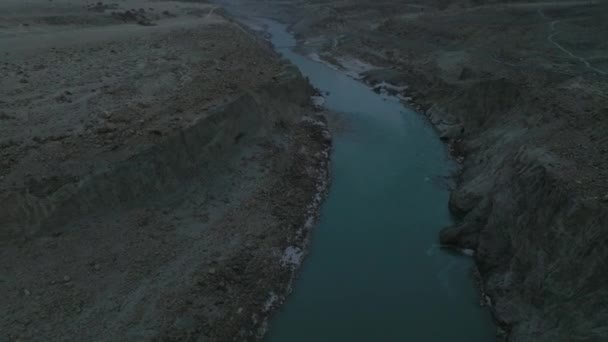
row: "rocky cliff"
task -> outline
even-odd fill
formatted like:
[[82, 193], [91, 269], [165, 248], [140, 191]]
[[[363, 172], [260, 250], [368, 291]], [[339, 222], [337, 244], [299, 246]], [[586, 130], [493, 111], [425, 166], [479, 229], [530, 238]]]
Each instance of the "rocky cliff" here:
[[[470, 95], [449, 101], [449, 105], [457, 110], [448, 117], [461, 119], [469, 130], [460, 140], [465, 147], [459, 152], [466, 156], [459, 179], [459, 187], [451, 194], [450, 205], [453, 213], [463, 219], [458, 225], [444, 229], [441, 235], [442, 243], [475, 250], [475, 259], [482, 278], [487, 301], [499, 322], [508, 333], [508, 341], [603, 341], [608, 333], [605, 323], [608, 316], [606, 283], [608, 278], [605, 272], [608, 260], [608, 203], [598, 189], [584, 189], [584, 166], [567, 159], [547, 147], [551, 138], [560, 139], [560, 125], [537, 127], [526, 126], [525, 113], [536, 110], [528, 101], [530, 96], [504, 85], [507, 81], [503, 79], [495, 82], [485, 82], [469, 88]], [[441, 115], [436, 107], [430, 109], [431, 118], [437, 120]], [[570, 178], [574, 174], [581, 178]]]

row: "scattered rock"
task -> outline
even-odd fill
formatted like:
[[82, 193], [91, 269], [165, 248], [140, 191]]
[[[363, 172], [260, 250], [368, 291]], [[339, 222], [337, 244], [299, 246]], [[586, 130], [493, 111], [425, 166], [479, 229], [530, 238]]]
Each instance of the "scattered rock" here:
[[113, 18], [127, 22], [135, 22], [140, 25], [145, 26], [151, 26], [155, 25], [145, 14], [145, 10], [143, 11], [128, 10], [123, 12], [112, 12], [112, 16]]
[[166, 10], [162, 12], [162, 14], [168, 17], [174, 17], [176, 16], [167, 10]]
[[157, 25], [146, 18], [142, 18], [142, 19], [137, 20], [137, 24], [141, 25], [142, 26], [153, 26]]
[[101, 127], [97, 128], [96, 133], [101, 134], [106, 134], [112, 132], [116, 130], [116, 127], [113, 125], [108, 123], [108, 124], [105, 125]]
[[160, 130], [156, 129], [149, 129], [148, 132], [149, 133], [153, 135], [160, 136], [164, 135], [163, 134]]
[[87, 10], [89, 11], [98, 12], [103, 12], [107, 10], [116, 9], [118, 9], [118, 4], [105, 4], [102, 2], [96, 2], [98, 3], [87, 6]]
[[73, 101], [64, 94], [61, 95], [58, 96], [54, 99], [58, 102], [63, 103], [70, 103]]

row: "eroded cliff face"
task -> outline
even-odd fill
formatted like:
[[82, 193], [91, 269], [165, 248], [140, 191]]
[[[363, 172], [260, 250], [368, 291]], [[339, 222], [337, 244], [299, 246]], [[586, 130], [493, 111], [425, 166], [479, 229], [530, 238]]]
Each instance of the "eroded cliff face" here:
[[68, 0], [40, 1], [5, 1], [0, 4], [0, 34], [0, 49], [6, 62], [0, 71], [0, 287], [3, 298], [0, 302], [0, 340], [52, 341], [71, 340], [254, 341], [263, 338], [269, 315], [282, 303], [290, 288], [327, 187], [331, 138], [323, 115], [310, 101], [314, 90], [300, 73], [213, 5], [197, 3], [123, 1], [119, 4], [84, 7]]
[[188, 181], [211, 178], [216, 174], [217, 164], [230, 160], [244, 146], [264, 136], [270, 136], [278, 124], [289, 125], [298, 120], [302, 107], [307, 105], [313, 90], [306, 80], [293, 67], [287, 67], [280, 78], [239, 96], [233, 101], [212, 111], [186, 128], [160, 140], [154, 145], [142, 146], [139, 151], [114, 164], [100, 163], [87, 175], [80, 177], [65, 177], [65, 181], [52, 191], [39, 195], [31, 187], [2, 192], [0, 196], [7, 204], [0, 209], [0, 237], [19, 237], [56, 230], [64, 224], [75, 218], [105, 209], [131, 205], [165, 193], [171, 193]]
[[[541, 112], [535, 102], [539, 90], [518, 91], [523, 84], [503, 79], [476, 83], [454, 97], [436, 101], [428, 112], [431, 120], [437, 123], [455, 121], [467, 128], [462, 136], [450, 139], [451, 143], [461, 145], [455, 152], [464, 158], [458, 186], [451, 196], [450, 207], [453, 213], [463, 219], [457, 225], [442, 230], [441, 243], [476, 250], [475, 258], [481, 277], [487, 303], [506, 332], [502, 337], [510, 341], [601, 341], [606, 339], [607, 302], [608, 230], [608, 204], [601, 188], [585, 188], [586, 175], [593, 175], [593, 171], [551, 148], [559, 139], [571, 139], [573, 132], [564, 131], [566, 124], [559, 118], [548, 124], [529, 126], [529, 113]], [[589, 122], [581, 123], [592, 134], [599, 129]], [[568, 101], [562, 101], [562, 110], [568, 110]]]
[[[0, 210], [2, 221], [0, 289], [7, 295], [0, 308], [7, 313], [0, 326], [10, 340], [61, 340], [69, 336], [92, 341], [102, 336], [115, 340], [131, 339], [157, 340], [260, 340], [266, 331], [268, 317], [284, 300], [307, 247], [309, 236], [328, 186], [328, 167], [331, 139], [323, 114], [315, 111], [309, 100], [314, 88], [295, 70], [288, 68], [276, 81], [243, 94], [189, 127], [126, 159], [90, 175], [75, 184], [66, 184], [45, 198], [38, 198], [24, 191], [13, 195], [26, 194], [36, 199], [30, 203], [8, 203]], [[49, 204], [47, 212], [36, 209], [42, 200]]]
[[[484, 280], [484, 288], [491, 301], [492, 308], [501, 322], [511, 327], [510, 341], [554, 341], [558, 340], [583, 341], [600, 341], [605, 336], [606, 304], [606, 278], [608, 230], [608, 211], [605, 205], [593, 200], [586, 200], [563, 189], [546, 152], [532, 147], [523, 147], [491, 161], [483, 167], [465, 167], [462, 185], [453, 193], [451, 204], [455, 212], [466, 213], [463, 221], [458, 226], [446, 229], [442, 234], [442, 242], [477, 250], [475, 258]], [[490, 181], [486, 175], [488, 171], [495, 176]]]

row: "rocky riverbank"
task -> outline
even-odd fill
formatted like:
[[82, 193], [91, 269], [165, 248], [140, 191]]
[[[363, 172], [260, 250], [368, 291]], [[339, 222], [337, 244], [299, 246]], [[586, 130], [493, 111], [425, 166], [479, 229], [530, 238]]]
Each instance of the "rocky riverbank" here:
[[257, 340], [265, 333], [266, 319], [290, 290], [291, 281], [305, 251], [309, 233], [326, 190], [331, 139], [323, 115], [310, 101], [314, 91], [297, 70], [283, 62], [262, 42], [224, 16], [215, 6], [190, 2], [128, 2], [90, 4], [78, 1], [7, 2], [1, 4], [0, 32], [3, 65], [0, 83], [0, 121], [2, 164], [0, 176], [0, 289], [4, 296], [1, 303], [0, 340], [18, 341], [103, 340]]
[[282, 4], [236, 1], [250, 13], [265, 15], [287, 22], [298, 37], [300, 51], [345, 70], [383, 91], [393, 92], [426, 113], [463, 167], [449, 204], [460, 223], [443, 231], [440, 238], [443, 243], [473, 250], [487, 302], [500, 326], [497, 339], [511, 341], [602, 341], [608, 338], [605, 322], [608, 313], [605, 265], [608, 258], [608, 144], [605, 133], [608, 128], [608, 58], [606, 42], [598, 38], [608, 31], [601, 14], [607, 10], [603, 3], [566, 1], [521, 3], [449, 1], [376, 2], [372, 1], [293, 1]]

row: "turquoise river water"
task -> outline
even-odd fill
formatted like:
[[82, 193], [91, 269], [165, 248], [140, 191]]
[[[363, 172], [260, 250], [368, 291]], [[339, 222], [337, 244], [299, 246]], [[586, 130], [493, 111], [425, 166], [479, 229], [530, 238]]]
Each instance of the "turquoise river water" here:
[[434, 180], [447, 178], [454, 167], [436, 133], [423, 116], [405, 107], [394, 97], [378, 94], [362, 83], [325, 65], [293, 52], [294, 39], [285, 26], [274, 21], [262, 20], [276, 50], [298, 67], [314, 86], [326, 93], [324, 106], [340, 115], [344, 128], [334, 132], [334, 147], [331, 166], [332, 184], [318, 223], [314, 230], [309, 254], [295, 283], [293, 293], [271, 322], [267, 342], [412, 341], [428, 342], [439, 341], [486, 342], [494, 340], [496, 331], [488, 311], [479, 306], [479, 297], [471, 273], [472, 259], [440, 249], [437, 245], [439, 230], [452, 222], [447, 206], [448, 188]]

